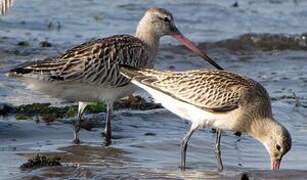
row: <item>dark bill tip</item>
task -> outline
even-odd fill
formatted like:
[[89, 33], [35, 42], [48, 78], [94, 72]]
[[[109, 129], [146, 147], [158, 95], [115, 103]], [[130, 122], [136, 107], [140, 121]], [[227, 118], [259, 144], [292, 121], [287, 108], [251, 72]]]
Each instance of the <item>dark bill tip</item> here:
[[180, 32], [176, 27], [176, 30], [174, 30], [172, 35], [174, 38], [185, 46], [196, 54], [198, 55], [208, 62], [216, 68], [220, 70], [223, 70], [223, 68], [219, 65], [204, 52], [203, 52], [198, 48], [194, 45], [194, 43], [190, 41], [190, 40], [180, 33]]

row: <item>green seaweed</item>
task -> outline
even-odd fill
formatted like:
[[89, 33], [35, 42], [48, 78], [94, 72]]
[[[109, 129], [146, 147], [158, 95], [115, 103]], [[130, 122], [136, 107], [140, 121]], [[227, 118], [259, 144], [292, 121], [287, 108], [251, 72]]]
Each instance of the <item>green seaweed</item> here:
[[22, 114], [16, 114], [15, 116], [16, 120], [25, 120], [30, 119], [30, 117]]
[[25, 47], [30, 47], [30, 43], [26, 41], [21, 41], [17, 43], [18, 46]]
[[106, 112], [106, 105], [104, 103], [100, 102], [93, 102], [89, 104], [86, 110], [87, 112], [92, 113]]
[[77, 111], [77, 106], [73, 106], [57, 107], [50, 106], [50, 103], [34, 103], [32, 104], [22, 105], [15, 108], [16, 115], [16, 119], [25, 119], [25, 116], [27, 120], [29, 116], [41, 116], [43, 120], [47, 122], [51, 122], [59, 118], [62, 118], [73, 117], [76, 115]]
[[47, 155], [43, 155], [37, 154], [32, 157], [33, 158], [27, 159], [29, 160], [20, 166], [20, 167], [22, 170], [31, 169], [35, 169], [48, 166], [61, 166], [60, 160], [62, 159], [59, 157], [48, 157]]
[[[78, 109], [77, 105], [66, 106], [62, 107], [55, 107], [48, 103], [34, 103], [32, 104], [21, 105], [16, 107], [12, 107], [15, 114], [16, 120], [21, 120], [32, 119], [31, 117], [35, 116], [39, 116], [43, 120], [48, 123], [52, 122], [58, 119], [75, 117], [77, 113]], [[114, 104], [114, 109], [128, 109], [126, 108], [132, 109], [145, 110], [152, 109], [161, 108], [161, 105], [150, 102], [146, 102], [142, 97], [138, 96], [132, 96], [129, 98], [120, 100]], [[86, 111], [88, 113], [95, 113], [106, 112], [106, 104], [101, 102], [93, 102], [88, 104]]]
[[77, 107], [75, 106], [71, 106], [67, 108], [69, 109], [66, 111], [66, 116], [69, 117], [74, 117], [77, 113]]

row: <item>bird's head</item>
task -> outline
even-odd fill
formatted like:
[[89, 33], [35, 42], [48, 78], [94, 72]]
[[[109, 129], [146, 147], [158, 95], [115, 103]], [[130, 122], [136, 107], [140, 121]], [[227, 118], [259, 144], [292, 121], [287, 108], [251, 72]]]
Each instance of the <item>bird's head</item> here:
[[283, 157], [291, 148], [292, 143], [291, 136], [287, 129], [281, 125], [274, 127], [270, 130], [270, 131], [269, 135], [267, 137], [265, 143], [264, 141], [264, 146], [265, 146], [270, 156], [271, 160], [271, 169], [274, 170], [278, 170], [280, 166], [281, 161]]
[[159, 38], [165, 36], [172, 36], [178, 41], [196, 54], [198, 55], [207, 61], [218, 69], [224, 69], [216, 63], [205, 53], [195, 46], [193, 42], [192, 42], [181, 33], [178, 29], [175, 24], [175, 21], [173, 16], [168, 10], [161, 8], [149, 8], [145, 13], [143, 17], [139, 23], [137, 30], [137, 37], [139, 33], [140, 34], [142, 35], [150, 33], [150, 34], [154, 34], [154, 36]]
[[174, 20], [173, 16], [170, 12], [165, 9], [161, 8], [151, 8], [146, 11], [144, 16], [141, 21], [145, 21], [148, 25], [158, 36], [162, 37], [162, 36], [178, 34], [179, 33]]
[[269, 119], [267, 120], [262, 121], [262, 125], [258, 127], [258, 133], [254, 133], [254, 137], [264, 145], [266, 149], [270, 156], [271, 162], [271, 169], [274, 170], [278, 170], [280, 167], [281, 162], [283, 157], [291, 148], [292, 143], [291, 136], [287, 129], [279, 123], [274, 120]]

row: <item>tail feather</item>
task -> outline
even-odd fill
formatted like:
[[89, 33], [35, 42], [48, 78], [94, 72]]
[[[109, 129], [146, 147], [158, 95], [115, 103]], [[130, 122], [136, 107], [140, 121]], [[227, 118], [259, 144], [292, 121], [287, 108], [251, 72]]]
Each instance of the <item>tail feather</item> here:
[[21, 76], [24, 74], [27, 74], [32, 72], [32, 70], [30, 69], [25, 68], [33, 63], [34, 62], [26, 62], [24, 63], [23, 63], [15, 67], [14, 68], [9, 70], [6, 74], [8, 77], [12, 77]]
[[[5, 74], [9, 77], [17, 77], [22, 76], [28, 74], [29, 74], [36, 71], [36, 67], [39, 65], [41, 66], [44, 64], [42, 63], [47, 63], [54, 60], [52, 59], [54, 58], [44, 58], [46, 59], [31, 61], [25, 62], [20, 64], [12, 69], [11, 69]], [[40, 67], [40, 71], [42, 71], [45, 69], [41, 68]]]
[[125, 65], [121, 65], [120, 68], [120, 70], [121, 74], [129, 79], [134, 79], [132, 78], [140, 74], [139, 71], [139, 69], [129, 66]]
[[151, 69], [140, 69], [128, 66], [121, 66], [120, 69], [122, 75], [133, 81], [136, 81], [143, 84], [149, 85], [156, 81], [160, 81], [158, 80], [163, 76], [163, 72]]
[[120, 68], [121, 74], [130, 79], [133, 79], [141, 76], [148, 77], [152, 76], [153, 77], [157, 77], [155, 78], [160, 79], [166, 76], [163, 75], [168, 75], [174, 72], [166, 71], [161, 71], [147, 68], [143, 68], [141, 69], [125, 65], [120, 65]]

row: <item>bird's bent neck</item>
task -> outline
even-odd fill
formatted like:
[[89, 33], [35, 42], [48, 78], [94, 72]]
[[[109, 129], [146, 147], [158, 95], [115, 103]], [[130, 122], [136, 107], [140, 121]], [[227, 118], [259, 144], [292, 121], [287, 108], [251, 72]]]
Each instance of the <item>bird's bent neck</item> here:
[[251, 122], [250, 128], [248, 134], [255, 138], [256, 139], [261, 142], [265, 141], [270, 135], [272, 131], [276, 126], [280, 126], [281, 125], [272, 118], [260, 118], [252, 121]]
[[155, 57], [157, 54], [159, 47], [159, 43], [160, 37], [153, 29], [151, 24], [146, 22], [143, 18], [139, 23], [136, 30], [136, 37], [143, 41], [150, 49], [151, 50], [152, 58], [156, 58]]

